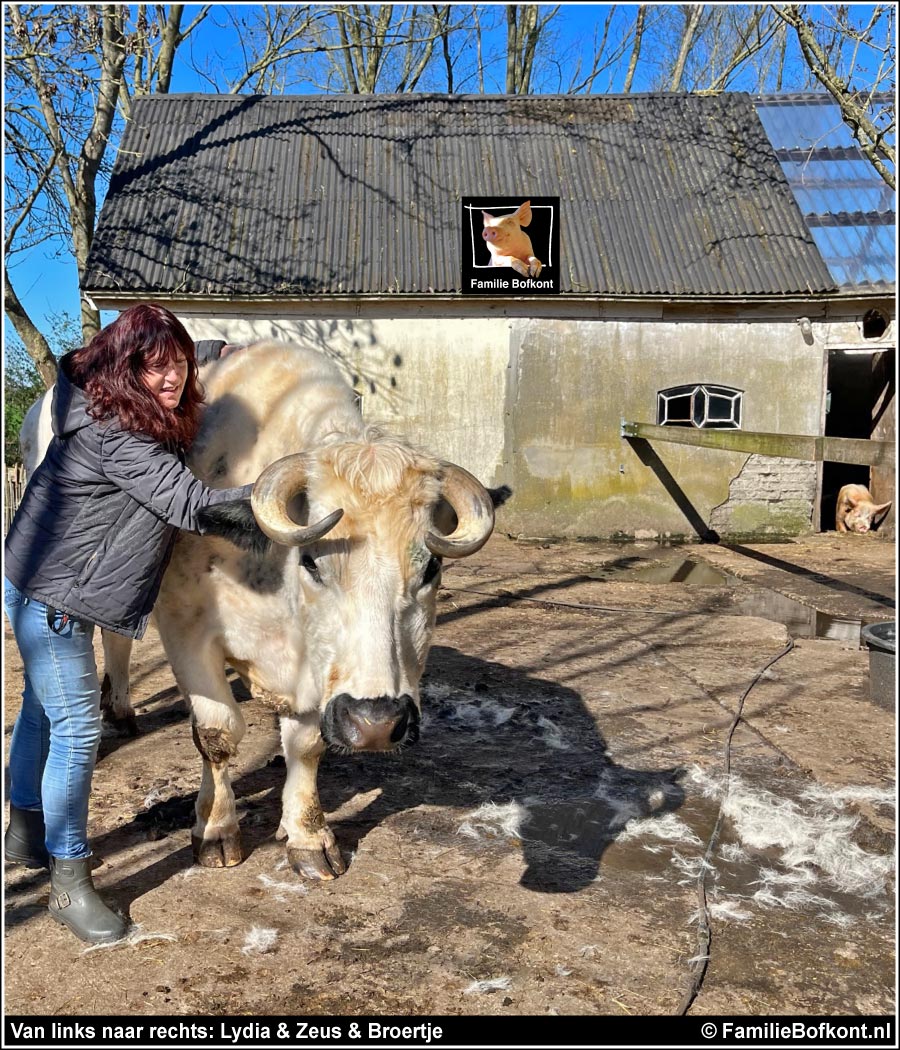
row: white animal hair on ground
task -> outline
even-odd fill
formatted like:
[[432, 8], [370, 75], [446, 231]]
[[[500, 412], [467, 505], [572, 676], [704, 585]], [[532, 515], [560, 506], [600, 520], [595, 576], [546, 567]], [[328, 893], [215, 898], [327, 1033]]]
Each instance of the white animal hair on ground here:
[[[892, 856], [868, 853], [851, 840], [860, 817], [843, 812], [845, 805], [864, 798], [886, 800], [886, 795], [879, 791], [873, 796], [871, 788], [844, 788], [833, 791], [820, 787], [809, 791], [802, 797], [808, 806], [778, 796], [764, 789], [751, 787], [739, 777], [733, 775], [723, 810], [743, 846], [758, 850], [775, 848], [781, 851], [780, 862], [793, 877], [791, 881], [807, 885], [817, 879], [810, 869], [817, 868], [835, 889], [848, 894], [869, 897], [884, 893], [894, 864]], [[724, 785], [695, 766], [690, 772], [690, 779], [706, 797], [714, 798], [721, 795]]]
[[874, 896], [884, 892], [893, 864], [892, 857], [870, 854], [851, 841], [851, 835], [860, 820], [857, 816], [841, 814], [822, 805], [810, 813], [804, 813], [796, 803], [785, 799], [780, 799], [768, 792], [752, 793], [740, 789], [730, 794], [724, 808], [726, 816], [733, 822], [743, 843], [758, 850], [776, 846], [782, 850], [781, 863], [792, 872], [813, 865], [823, 872], [834, 887], [843, 892], [863, 896]]
[[431, 704], [446, 705], [442, 715], [451, 726], [461, 726], [471, 729], [491, 729], [499, 727], [510, 720], [517, 710], [516, 706], [500, 703], [495, 697], [491, 697], [473, 690], [465, 689], [439, 682], [429, 682], [422, 688], [423, 698], [426, 706]]
[[613, 810], [609, 822], [609, 826], [611, 830], [625, 827], [630, 822], [641, 815], [641, 809], [634, 799], [622, 794], [621, 790], [610, 787], [602, 778], [593, 793], [593, 798], [603, 802]]
[[465, 816], [463, 823], [459, 827], [457, 833], [478, 840], [484, 839], [486, 835], [492, 837], [520, 838], [522, 824], [528, 819], [528, 810], [517, 801], [502, 805], [487, 803]]
[[729, 863], [732, 863], [746, 860], [749, 857], [746, 851], [740, 844], [734, 843], [728, 843], [721, 845], [718, 852], [721, 859]]
[[485, 980], [477, 980], [473, 982], [463, 990], [463, 994], [474, 994], [472, 993], [485, 994], [500, 990], [508, 990], [512, 984], [512, 980], [509, 976]]
[[288, 899], [287, 895], [304, 895], [308, 893], [308, 888], [303, 884], [299, 882], [295, 882], [279, 881], [265, 874], [261, 874], [257, 876], [259, 880], [265, 887], [273, 892], [275, 896], [275, 900], [281, 902], [286, 902]]
[[[752, 918], [752, 914], [744, 909], [733, 899], [722, 899], [724, 900], [709, 903], [709, 914], [714, 919], [725, 920], [733, 922], [746, 922]], [[698, 921], [700, 917], [700, 912], [696, 911], [688, 922], [693, 923]]]
[[82, 950], [81, 955], [96, 951], [117, 948], [123, 948], [132, 947], [147, 941], [177, 941], [177, 937], [173, 934], [162, 932], [144, 932], [141, 924], [134, 924], [125, 936], [115, 941], [101, 944], [93, 944]]
[[257, 954], [264, 954], [273, 950], [277, 941], [278, 933], [276, 929], [253, 926], [248, 933], [241, 951], [244, 955]]
[[633, 819], [628, 821], [623, 830], [617, 837], [617, 841], [622, 842], [649, 835], [663, 840], [698, 846], [703, 844], [700, 838], [691, 830], [689, 826], [674, 813], [667, 813], [661, 816], [642, 819]]
[[565, 742], [561, 731], [557, 724], [542, 715], [537, 719], [537, 725], [543, 730], [542, 737], [543, 742], [548, 746], [558, 750], [569, 750], [569, 744]]
[[836, 807], [851, 804], [857, 802], [868, 802], [877, 805], [896, 806], [896, 788], [885, 789], [861, 786], [850, 786], [838, 789], [830, 789], [816, 785], [801, 792], [801, 798], [820, 804], [826, 804]]
[[179, 873], [177, 877], [182, 880], [188, 880], [203, 874], [205, 870], [209, 870], [195, 864], [193, 864]]

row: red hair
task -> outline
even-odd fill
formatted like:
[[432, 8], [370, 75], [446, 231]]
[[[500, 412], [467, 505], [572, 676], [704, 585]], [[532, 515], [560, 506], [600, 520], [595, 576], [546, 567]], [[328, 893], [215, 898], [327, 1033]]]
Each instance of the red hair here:
[[[85, 347], [73, 352], [70, 358], [72, 380], [85, 390], [90, 404], [90, 414], [99, 421], [116, 418], [125, 430], [148, 435], [159, 442], [174, 441], [184, 449], [189, 448], [199, 428], [203, 391], [199, 382], [194, 343], [181, 323], [169, 310], [156, 304], [140, 304], [127, 309], [113, 322], [97, 334]], [[188, 374], [179, 405], [173, 409], [164, 408], [142, 381], [142, 372], [148, 368], [155, 368], [183, 356], [188, 366]]]

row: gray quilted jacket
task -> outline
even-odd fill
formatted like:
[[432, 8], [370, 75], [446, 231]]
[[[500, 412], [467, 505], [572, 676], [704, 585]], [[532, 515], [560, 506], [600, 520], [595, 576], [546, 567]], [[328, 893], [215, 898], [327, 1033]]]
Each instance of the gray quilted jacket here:
[[122, 429], [116, 421], [98, 422], [89, 415], [85, 393], [71, 382], [63, 357], [53, 398], [52, 417], [54, 435], [44, 460], [34, 472], [9, 531], [5, 546], [5, 575], [22, 593], [76, 617], [130, 637], [143, 636], [179, 528], [202, 533], [197, 514], [210, 505], [249, 496], [252, 486], [215, 490], [204, 485], [185, 465], [179, 450]]

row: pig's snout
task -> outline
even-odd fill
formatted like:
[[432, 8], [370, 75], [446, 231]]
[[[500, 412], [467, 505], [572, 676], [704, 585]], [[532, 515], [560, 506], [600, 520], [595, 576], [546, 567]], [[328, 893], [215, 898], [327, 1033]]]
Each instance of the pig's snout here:
[[495, 241], [497, 237], [496, 231], [490, 228], [485, 228], [482, 232], [482, 236], [485, 241]]

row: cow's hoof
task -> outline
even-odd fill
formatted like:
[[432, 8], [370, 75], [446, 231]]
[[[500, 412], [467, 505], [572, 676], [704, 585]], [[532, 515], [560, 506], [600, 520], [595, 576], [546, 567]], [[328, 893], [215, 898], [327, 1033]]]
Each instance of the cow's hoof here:
[[288, 861], [295, 872], [302, 877], [324, 881], [332, 880], [346, 871], [346, 865], [339, 848], [336, 844], [317, 849], [309, 849], [290, 847], [287, 850]]
[[195, 863], [201, 866], [214, 868], [234, 866], [240, 864], [243, 859], [240, 831], [236, 831], [220, 838], [212, 838], [204, 839], [192, 833], [191, 840]]
[[122, 716], [117, 716], [108, 709], [102, 712], [102, 725], [104, 734], [121, 738], [134, 738], [140, 734], [134, 713]]

